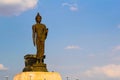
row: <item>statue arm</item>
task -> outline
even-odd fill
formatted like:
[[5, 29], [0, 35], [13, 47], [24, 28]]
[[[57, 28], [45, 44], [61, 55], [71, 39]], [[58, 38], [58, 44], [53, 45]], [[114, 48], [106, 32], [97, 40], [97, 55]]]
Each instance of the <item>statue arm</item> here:
[[43, 31], [44, 39], [48, 38], [47, 37], [48, 32], [48, 28], [46, 28], [46, 25], [42, 24], [43, 28], [44, 27]]
[[34, 47], [36, 45], [35, 40], [35, 35], [36, 37], [35, 32], [35, 26], [33, 24], [32, 29], [32, 35]]
[[46, 28], [46, 30], [45, 37], [46, 35], [45, 40], [47, 38], [48, 30], [48, 28]]

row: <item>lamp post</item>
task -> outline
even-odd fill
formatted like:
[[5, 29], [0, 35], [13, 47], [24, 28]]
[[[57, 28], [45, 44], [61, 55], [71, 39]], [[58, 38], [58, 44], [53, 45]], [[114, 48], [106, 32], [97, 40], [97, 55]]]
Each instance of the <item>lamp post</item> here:
[[4, 76], [5, 80], [8, 80], [8, 76]]
[[32, 80], [32, 74], [30, 74], [29, 77], [30, 80]]
[[68, 79], [66, 80], [69, 80], [69, 77], [65, 77]]

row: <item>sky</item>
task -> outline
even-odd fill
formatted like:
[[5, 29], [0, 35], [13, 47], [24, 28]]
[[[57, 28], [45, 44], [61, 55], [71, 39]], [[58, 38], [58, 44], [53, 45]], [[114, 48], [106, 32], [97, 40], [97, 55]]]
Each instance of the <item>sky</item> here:
[[33, 44], [32, 37], [32, 25], [35, 24], [35, 15], [39, 12], [42, 17], [42, 23], [46, 25], [49, 30], [47, 38], [45, 44], [45, 53], [46, 57], [45, 62], [47, 65], [47, 70], [52, 71], [59, 72], [62, 77], [62, 80], [69, 80], [120, 80], [120, 24], [120, 0], [0, 0], [0, 80], [5, 80], [8, 75], [9, 80], [13, 80], [14, 76], [22, 71], [24, 67], [24, 56], [27, 54], [36, 54], [36, 49]]

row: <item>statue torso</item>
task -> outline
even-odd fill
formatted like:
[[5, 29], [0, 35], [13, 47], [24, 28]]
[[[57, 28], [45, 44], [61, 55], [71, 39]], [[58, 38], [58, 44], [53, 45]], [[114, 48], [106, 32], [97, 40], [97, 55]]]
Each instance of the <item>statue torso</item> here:
[[45, 33], [46, 35], [46, 26], [43, 24], [36, 24], [32, 26], [34, 27], [34, 30], [35, 28], [36, 39], [38, 39], [42, 41], [44, 41], [46, 36]]

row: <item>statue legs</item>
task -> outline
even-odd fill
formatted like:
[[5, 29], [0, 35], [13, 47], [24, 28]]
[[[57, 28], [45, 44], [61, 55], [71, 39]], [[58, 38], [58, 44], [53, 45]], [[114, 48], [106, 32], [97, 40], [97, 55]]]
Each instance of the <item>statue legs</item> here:
[[38, 61], [43, 62], [45, 61], [43, 61], [44, 57], [44, 41], [37, 41], [37, 53], [36, 58], [37, 56]]

